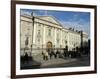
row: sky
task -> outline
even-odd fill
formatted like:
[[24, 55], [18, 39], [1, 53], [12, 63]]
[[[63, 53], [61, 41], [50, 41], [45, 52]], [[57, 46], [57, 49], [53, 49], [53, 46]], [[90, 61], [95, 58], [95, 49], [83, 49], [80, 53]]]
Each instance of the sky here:
[[21, 9], [20, 12], [21, 10], [21, 15], [25, 14], [26, 15], [41, 16], [45, 16], [43, 15], [47, 16], [51, 16], [55, 17], [58, 22], [63, 26], [66, 28], [74, 28], [76, 30], [82, 30], [88, 34], [90, 38], [90, 12], [82, 12], [68, 11], [60, 11], [50, 10], [46, 10], [32, 9]]

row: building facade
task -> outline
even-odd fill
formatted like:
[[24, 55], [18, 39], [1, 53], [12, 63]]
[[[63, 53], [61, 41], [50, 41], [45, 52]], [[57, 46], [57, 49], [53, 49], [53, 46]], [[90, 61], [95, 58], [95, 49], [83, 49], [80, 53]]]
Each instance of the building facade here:
[[88, 36], [85, 32], [79, 31], [75, 31], [74, 29], [70, 28], [68, 29], [64, 27], [52, 16], [33, 16], [21, 15], [20, 18], [20, 44], [21, 52], [25, 53], [22, 51], [25, 49], [31, 49], [29, 50], [33, 52], [31, 53], [40, 53], [41, 51], [41, 50], [39, 51], [38, 49], [56, 48], [66, 48], [64, 47], [68, 46], [68, 49], [69, 51], [76, 47], [80, 47], [81, 46], [81, 42], [87, 42], [88, 40]]

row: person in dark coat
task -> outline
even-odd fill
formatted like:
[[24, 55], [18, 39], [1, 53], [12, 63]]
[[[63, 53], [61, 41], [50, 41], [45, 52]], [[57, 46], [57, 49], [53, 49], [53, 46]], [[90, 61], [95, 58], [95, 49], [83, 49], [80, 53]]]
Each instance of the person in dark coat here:
[[28, 57], [28, 55], [26, 51], [24, 58], [26, 64], [27, 63], [29, 62]]
[[56, 54], [56, 58], [59, 57], [60, 57], [60, 53], [57, 49]]

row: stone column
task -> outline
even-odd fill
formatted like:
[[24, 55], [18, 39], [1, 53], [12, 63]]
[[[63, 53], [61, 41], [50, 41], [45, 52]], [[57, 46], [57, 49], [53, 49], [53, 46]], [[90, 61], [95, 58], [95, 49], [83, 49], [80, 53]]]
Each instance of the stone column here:
[[33, 35], [33, 48], [35, 48], [36, 42], [35, 43], [36, 37], [36, 28], [37, 26], [36, 25], [38, 24], [34, 23]]
[[[60, 38], [60, 45], [62, 46], [62, 30], [60, 30], [61, 37]], [[63, 47], [61, 47], [61, 48], [62, 48]]]
[[56, 48], [56, 33], [57, 35], [56, 30], [58, 29], [54, 28], [54, 44]]
[[[46, 28], [44, 24], [43, 29], [43, 45], [46, 45], [46, 41], [45, 38], [46, 40], [45, 35], [46, 34], [45, 31], [46, 31], [45, 28]], [[46, 46], [43, 46], [44, 49]]]

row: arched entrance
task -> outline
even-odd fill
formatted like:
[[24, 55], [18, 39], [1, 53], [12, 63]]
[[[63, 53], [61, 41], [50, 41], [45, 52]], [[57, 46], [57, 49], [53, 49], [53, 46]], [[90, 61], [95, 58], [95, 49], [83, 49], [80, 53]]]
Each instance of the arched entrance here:
[[53, 42], [49, 41], [47, 43], [47, 51], [49, 55], [51, 55], [52, 43]]
[[47, 42], [47, 48], [52, 48], [52, 42], [48, 41], [50, 42]]

